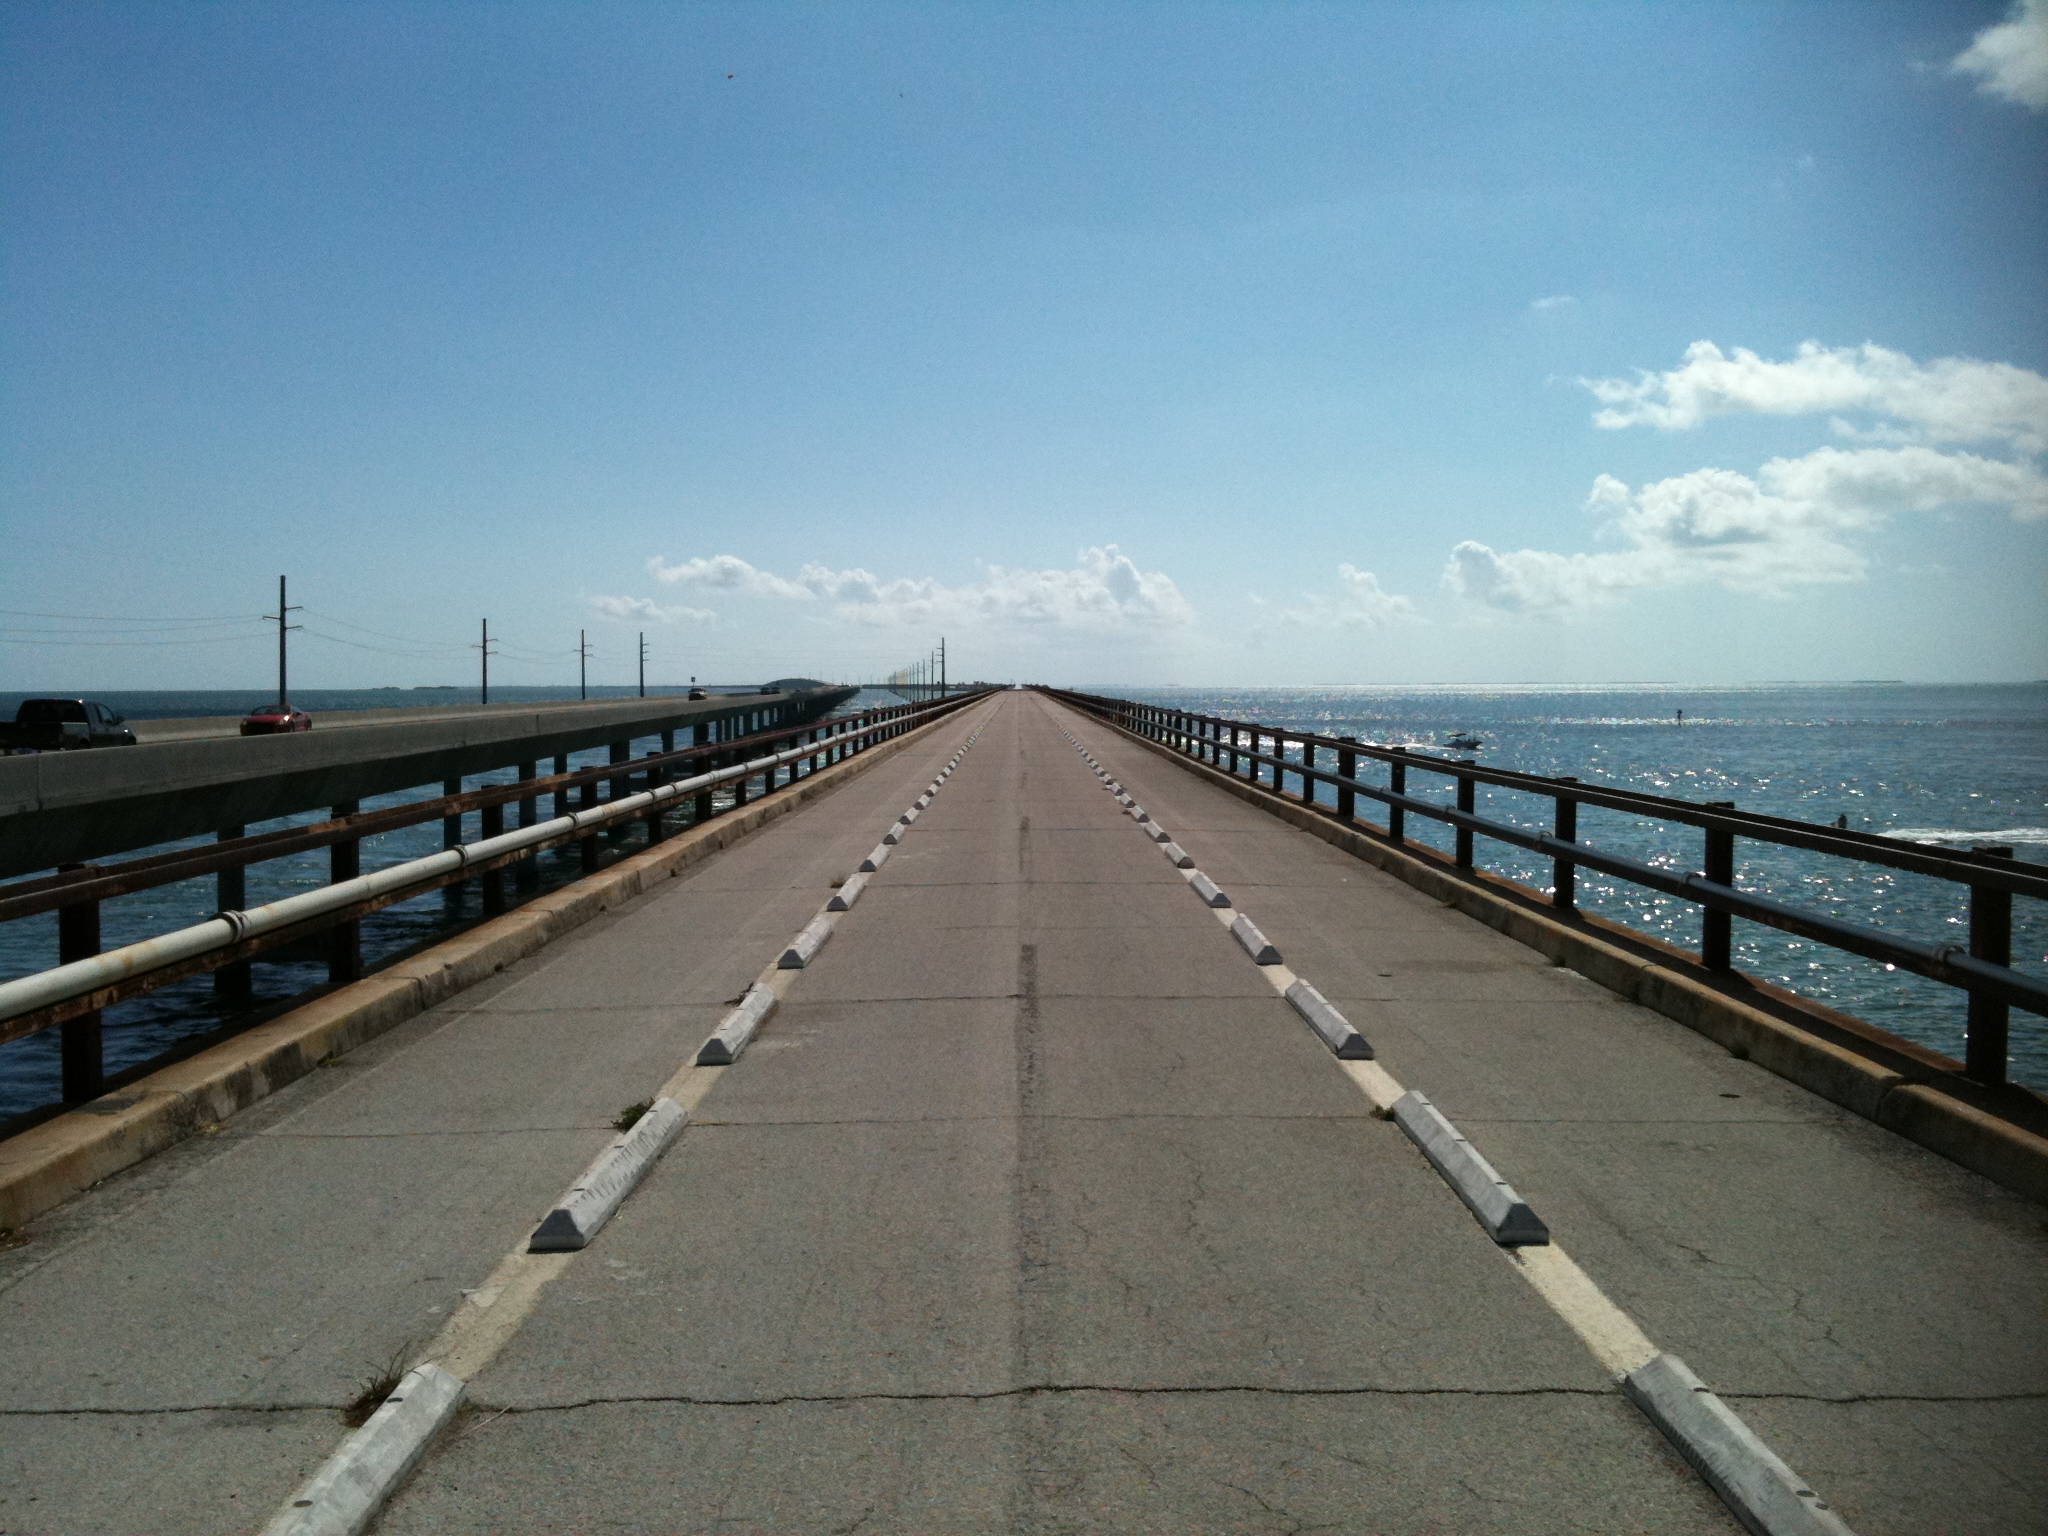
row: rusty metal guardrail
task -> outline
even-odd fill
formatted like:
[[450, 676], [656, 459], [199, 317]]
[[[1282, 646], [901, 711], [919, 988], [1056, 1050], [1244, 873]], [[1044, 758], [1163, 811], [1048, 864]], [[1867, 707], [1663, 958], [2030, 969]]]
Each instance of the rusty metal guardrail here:
[[[1997, 1085], [2007, 1081], [2010, 1007], [2048, 1016], [2048, 983], [2010, 967], [2014, 896], [2048, 899], [2048, 867], [2014, 860], [2011, 848], [1988, 846], [1962, 851], [1903, 844], [1881, 836], [1581, 782], [1575, 779], [1480, 767], [1477, 762], [1125, 700], [1047, 688], [1046, 692], [1105, 721], [1398, 845], [1409, 844], [1405, 819], [1413, 814], [1454, 829], [1453, 863], [1460, 869], [1474, 869], [1474, 836], [1486, 837], [1552, 859], [1551, 905], [1567, 914], [1576, 908], [1575, 873], [1582, 866], [1701, 907], [1700, 961], [1709, 971], [1732, 971], [1730, 920], [1737, 917], [1954, 986], [1968, 993], [1965, 1072], [1976, 1081]], [[1734, 884], [1737, 836], [1961, 883], [1969, 890], [1969, 942], [1932, 943], [1911, 939], [1742, 890]], [[1582, 842], [1576, 830], [1580, 804], [1698, 827], [1705, 834], [1701, 871], [1678, 873]], [[1481, 784], [1548, 797], [1555, 806], [1554, 832], [1545, 834], [1476, 814], [1474, 787]], [[1408, 793], [1409, 771], [1441, 775], [1455, 782], [1455, 804], [1449, 807]], [[1388, 807], [1385, 828], [1357, 821], [1360, 797]], [[1358, 778], [1361, 761], [1387, 765], [1385, 787]], [[1334, 790], [1334, 808], [1317, 804], [1316, 784]], [[1299, 797], [1286, 794], [1289, 774], [1301, 781]]]
[[[661, 839], [664, 817], [688, 803], [694, 826], [720, 812], [714, 792], [730, 790], [733, 809], [746, 803], [755, 780], [762, 795], [788, 784], [964, 706], [979, 692], [834, 718], [630, 759], [471, 790], [291, 828], [0, 885], [0, 923], [54, 910], [59, 917], [60, 965], [0, 984], [0, 1044], [61, 1026], [64, 1102], [93, 1097], [103, 1084], [99, 1015], [106, 1007], [193, 975], [239, 965], [264, 952], [328, 931], [330, 982], [360, 975], [360, 920], [373, 911], [470, 879], [481, 879], [485, 913], [505, 911], [503, 871], [549, 848], [580, 841], [585, 869], [598, 867], [598, 833], [644, 819], [650, 842]], [[101, 953], [98, 943], [100, 901], [209, 874], [238, 891], [248, 865], [326, 846], [332, 853], [330, 885], [248, 910], [226, 907], [203, 922]], [[448, 829], [444, 850], [361, 876], [358, 870], [361, 838], [435, 820]], [[463, 814], [479, 811], [482, 837], [465, 845], [458, 836]], [[554, 797], [554, 817], [540, 821], [537, 803], [544, 794]], [[504, 830], [505, 807], [517, 803], [521, 825]], [[600, 784], [611, 784], [610, 799], [597, 799]]]

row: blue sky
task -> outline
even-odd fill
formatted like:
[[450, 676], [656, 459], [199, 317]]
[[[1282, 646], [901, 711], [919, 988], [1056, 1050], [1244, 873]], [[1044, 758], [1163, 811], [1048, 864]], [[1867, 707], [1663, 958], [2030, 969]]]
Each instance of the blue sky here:
[[947, 638], [957, 675], [1135, 684], [1906, 678], [1961, 681], [2048, 677], [2048, 199], [2048, 4], [2006, 5], [10, 5], [1, 15], [0, 502], [6, 521], [0, 687], [261, 686], [278, 572], [309, 611], [295, 670], [307, 686], [468, 681], [479, 618], [504, 637], [504, 682], [573, 682], [576, 631], [591, 631], [594, 679], [626, 682], [644, 628], [656, 677], [873, 676]]

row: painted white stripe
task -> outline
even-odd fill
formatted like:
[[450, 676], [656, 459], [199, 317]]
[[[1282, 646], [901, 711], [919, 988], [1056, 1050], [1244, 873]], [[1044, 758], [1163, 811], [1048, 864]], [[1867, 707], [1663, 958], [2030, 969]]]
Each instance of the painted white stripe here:
[[1629, 1316], [1606, 1297], [1556, 1241], [1546, 1245], [1519, 1247], [1507, 1250], [1526, 1279], [1573, 1330], [1605, 1370], [1617, 1378], [1648, 1363], [1659, 1351]]

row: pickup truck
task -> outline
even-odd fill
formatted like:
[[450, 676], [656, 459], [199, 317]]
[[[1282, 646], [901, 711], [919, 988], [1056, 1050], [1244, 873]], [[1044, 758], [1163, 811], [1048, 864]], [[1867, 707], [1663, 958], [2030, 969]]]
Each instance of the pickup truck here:
[[122, 718], [100, 702], [80, 699], [39, 698], [25, 700], [18, 708], [13, 725], [0, 724], [0, 754], [9, 755], [134, 745], [137, 739]]

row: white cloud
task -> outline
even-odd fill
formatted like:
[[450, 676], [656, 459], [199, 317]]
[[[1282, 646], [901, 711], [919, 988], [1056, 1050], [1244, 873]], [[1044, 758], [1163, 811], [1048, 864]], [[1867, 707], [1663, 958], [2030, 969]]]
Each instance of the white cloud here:
[[[1396, 623], [1415, 621], [1419, 617], [1414, 604], [1408, 597], [1384, 591], [1374, 571], [1360, 570], [1347, 562], [1337, 566], [1338, 594], [1334, 597], [1321, 593], [1308, 593], [1274, 612], [1275, 622], [1283, 626], [1313, 628], [1354, 628], [1377, 629]], [[1275, 610], [1255, 593], [1250, 600], [1262, 609]]]
[[1969, 47], [1950, 62], [1951, 71], [1979, 76], [1979, 91], [2040, 110], [2048, 107], [2048, 0], [2019, 0], [2007, 20], [1979, 32]]
[[731, 555], [697, 557], [675, 565], [668, 564], [662, 556], [649, 559], [648, 570], [660, 581], [746, 595], [801, 598], [811, 595], [804, 587], [756, 568], [746, 561]]
[[1821, 449], [1799, 458], [1770, 460], [1754, 478], [1724, 469], [1705, 468], [1633, 489], [1610, 475], [1597, 477], [1588, 505], [1607, 519], [1606, 532], [1627, 544], [1625, 550], [1572, 554], [1530, 549], [1501, 552], [1471, 540], [1457, 544], [1443, 574], [1444, 585], [1483, 608], [1506, 612], [1559, 614], [1590, 607], [1630, 590], [1710, 584], [1775, 595], [1803, 586], [1861, 580], [1868, 565], [1854, 538], [1891, 518], [1963, 503], [2007, 504], [2018, 518], [2048, 518], [2048, 482], [2036, 466], [1910, 446], [1897, 448]]
[[1562, 294], [1536, 298], [1528, 307], [1534, 312], [1541, 314], [1568, 310], [1577, 306], [1578, 301], [1574, 295]]
[[1074, 567], [1062, 570], [1038, 570], [988, 565], [986, 581], [948, 587], [929, 577], [883, 579], [859, 567], [838, 571], [817, 563], [804, 564], [794, 581], [757, 568], [733, 555], [698, 557], [673, 566], [657, 556], [649, 567], [659, 579], [748, 595], [831, 603], [835, 619], [879, 627], [932, 622], [1102, 629], [1191, 623], [1194, 614], [1170, 576], [1142, 570], [1114, 544], [1081, 550]]
[[[2015, 365], [1946, 357], [1921, 366], [1905, 355], [1873, 344], [1831, 349], [1814, 342], [1802, 343], [1792, 360], [1774, 363], [1743, 347], [1725, 353], [1711, 341], [1698, 341], [1687, 349], [1681, 367], [1661, 373], [1640, 372], [1635, 380], [1607, 379], [1581, 381], [1605, 406], [1593, 416], [1597, 426], [1613, 429], [1645, 424], [1667, 429], [1690, 429], [1711, 417], [1738, 414], [1794, 416], [1847, 411], [1866, 412], [1892, 420], [1870, 434], [1887, 439], [1944, 442], [2004, 442], [2031, 454], [2048, 445], [2048, 378]], [[1838, 430], [1855, 437], [1857, 430], [1845, 423]]]
[[664, 606], [645, 598], [599, 595], [589, 599], [592, 608], [603, 617], [619, 620], [639, 620], [652, 623], [667, 624], [679, 623], [704, 624], [715, 622], [716, 614], [710, 610], [679, 605]]
[[1377, 628], [1389, 623], [1415, 618], [1415, 609], [1411, 600], [1401, 595], [1388, 593], [1382, 589], [1374, 572], [1358, 569], [1348, 563], [1341, 563], [1337, 569], [1343, 596], [1340, 605], [1342, 623]]

